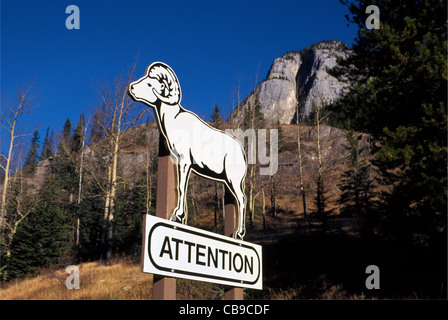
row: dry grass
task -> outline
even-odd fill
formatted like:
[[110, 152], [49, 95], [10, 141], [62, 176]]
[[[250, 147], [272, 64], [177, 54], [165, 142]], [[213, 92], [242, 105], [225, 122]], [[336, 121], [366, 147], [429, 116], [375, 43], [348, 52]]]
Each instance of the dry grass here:
[[64, 284], [68, 276], [63, 269], [54, 271], [45, 270], [37, 277], [20, 281], [16, 281], [5, 286], [0, 291], [0, 300], [18, 300], [22, 299], [29, 300], [142, 300], [151, 299], [152, 295], [152, 275], [141, 272], [139, 264], [126, 259], [123, 259], [109, 265], [102, 265], [98, 262], [92, 262], [80, 264], [80, 289], [68, 290]]
[[[107, 265], [103, 265], [98, 262], [89, 262], [78, 265], [80, 273], [80, 289], [67, 290], [65, 283], [69, 275], [65, 273], [65, 269], [57, 270], [42, 270], [40, 275], [30, 279], [17, 280], [2, 286], [0, 290], [0, 300], [148, 300], [152, 299], [152, 288], [153, 278], [152, 274], [143, 273], [138, 262], [123, 258]], [[177, 279], [177, 300], [211, 300], [222, 299], [224, 292], [220, 286], [214, 284], [182, 279]]]
[[[107, 265], [102, 265], [98, 262], [90, 262], [77, 265], [80, 269], [80, 289], [67, 290], [65, 284], [68, 274], [63, 270], [42, 270], [41, 275], [28, 279], [14, 281], [3, 286], [0, 290], [0, 300], [148, 300], [152, 299], [152, 286], [153, 278], [152, 274], [143, 273], [138, 262], [124, 258]], [[224, 289], [221, 285], [183, 279], [177, 279], [177, 300], [222, 300], [224, 295]], [[285, 288], [266, 288], [255, 295], [249, 293], [245, 298], [252, 299], [261, 299], [286, 300], [307, 299], [307, 287], [303, 285], [298, 285]], [[351, 294], [344, 290], [342, 286], [329, 284], [324, 276], [315, 281], [319, 282], [320, 293], [315, 295], [314, 298], [328, 300], [362, 299], [362, 296]]]

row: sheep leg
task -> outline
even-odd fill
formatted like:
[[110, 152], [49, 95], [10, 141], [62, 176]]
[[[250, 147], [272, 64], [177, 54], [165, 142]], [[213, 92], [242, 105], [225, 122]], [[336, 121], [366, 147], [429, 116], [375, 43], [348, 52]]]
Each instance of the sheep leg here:
[[245, 203], [246, 205], [245, 195], [243, 191], [241, 190], [236, 190], [236, 201], [238, 204], [238, 214], [237, 219], [238, 223], [235, 231], [233, 235], [234, 238], [243, 240], [243, 238], [245, 234]]
[[190, 164], [179, 161], [177, 167], [177, 181], [178, 179], [177, 190], [178, 194], [177, 201], [177, 205], [171, 217], [171, 221], [179, 222], [185, 225], [187, 216], [186, 201], [186, 197], [188, 184], [188, 180], [190, 173]]
[[235, 188], [233, 184], [228, 184], [228, 189], [232, 195], [234, 199], [235, 204], [237, 208], [235, 213], [237, 214], [236, 221], [237, 222], [234, 231], [232, 235], [233, 238], [243, 240], [245, 233], [245, 206], [246, 202], [245, 195], [243, 191], [242, 186]]

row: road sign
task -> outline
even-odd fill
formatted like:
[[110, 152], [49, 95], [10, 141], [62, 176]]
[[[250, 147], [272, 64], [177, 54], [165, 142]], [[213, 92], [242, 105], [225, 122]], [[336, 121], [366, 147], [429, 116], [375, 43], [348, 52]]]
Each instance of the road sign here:
[[147, 215], [145, 228], [143, 270], [145, 272], [171, 277], [183, 278], [222, 284], [238, 287], [244, 287], [262, 290], [262, 251], [261, 246], [240, 240], [196, 228], [153, 216]]
[[180, 104], [182, 94], [178, 78], [173, 70], [163, 62], [154, 62], [148, 67], [144, 76], [138, 80], [131, 83], [128, 88], [128, 93], [133, 100], [143, 103], [153, 108], [165, 145], [169, 149], [171, 157], [176, 166], [177, 188], [177, 204], [169, 220], [186, 223], [187, 213], [186, 197], [189, 177], [192, 171], [205, 178], [223, 183], [233, 197], [236, 208], [237, 223], [232, 237], [242, 240], [245, 234], [245, 203], [244, 184], [247, 168], [247, 162], [243, 147], [235, 137], [211, 126], [194, 113], [183, 108]]

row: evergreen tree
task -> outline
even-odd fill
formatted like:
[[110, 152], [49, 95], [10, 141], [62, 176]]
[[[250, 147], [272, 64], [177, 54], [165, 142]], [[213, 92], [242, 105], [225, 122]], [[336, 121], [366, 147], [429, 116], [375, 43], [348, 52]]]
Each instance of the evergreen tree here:
[[[63, 190], [69, 193], [73, 193], [77, 185], [77, 176], [76, 176], [74, 164], [72, 160], [70, 147], [72, 139], [71, 130], [71, 124], [70, 119], [67, 119], [64, 125], [63, 130], [58, 148], [58, 152], [55, 158], [56, 161], [52, 164], [52, 168], [57, 176], [54, 178], [59, 180], [60, 186]], [[67, 194], [67, 202], [69, 197]]]
[[347, 131], [346, 138], [348, 145], [344, 146], [349, 154], [349, 168], [342, 175], [342, 179], [338, 186], [342, 192], [338, 200], [338, 204], [343, 205], [342, 211], [349, 214], [368, 215], [371, 210], [374, 195], [373, 190], [374, 186], [372, 177], [371, 176], [371, 165], [364, 160], [359, 159], [361, 155], [367, 148], [367, 146], [359, 147], [358, 144], [360, 137], [356, 137], [353, 131]]
[[84, 115], [85, 114], [81, 113], [79, 120], [71, 138], [70, 144], [70, 148], [71, 152], [76, 152], [74, 153], [80, 152], [81, 148], [82, 148], [82, 144], [84, 133], [85, 122]]
[[[347, 19], [359, 27], [353, 50], [354, 54], [339, 64], [331, 73], [340, 79], [356, 81], [356, 84], [344, 98], [332, 106], [345, 114], [345, 118], [350, 120], [353, 129], [371, 133], [377, 141], [376, 155], [373, 163], [380, 169], [383, 184], [393, 185], [392, 191], [386, 193], [384, 198], [389, 219], [404, 236], [410, 236], [415, 232], [433, 235], [446, 230], [447, 140], [447, 98], [446, 94], [447, 82], [447, 8], [446, 1], [418, 1], [411, 4], [382, 1], [370, 1], [360, 0], [353, 3], [341, 1], [349, 6], [350, 14]], [[381, 9], [380, 28], [369, 30], [365, 28], [366, 6], [375, 4]]]
[[96, 110], [93, 116], [91, 129], [90, 130], [90, 142], [92, 143], [96, 143], [100, 141], [100, 140], [104, 138], [104, 125], [105, 111], [105, 107], [104, 104], [100, 110]]
[[101, 243], [104, 207], [104, 197], [98, 196], [102, 193], [99, 185], [95, 182], [87, 179], [83, 186], [83, 192], [84, 196], [79, 208], [78, 214], [83, 218], [80, 221], [80, 243], [77, 249], [78, 257], [83, 260], [98, 259], [101, 257]]
[[76, 196], [79, 184], [79, 177], [77, 173], [78, 168], [77, 167], [76, 158], [71, 150], [72, 140], [72, 131], [70, 119], [67, 119], [64, 125], [59, 145], [57, 154], [55, 155], [50, 167], [54, 175], [53, 179], [60, 189], [58, 201], [61, 209], [66, 216], [72, 226], [71, 233], [72, 240], [76, 239], [75, 229], [76, 219], [75, 220], [77, 209]]
[[36, 167], [39, 160], [38, 150], [39, 148], [39, 139], [40, 139], [38, 130], [35, 130], [33, 134], [33, 138], [32, 138], [30, 147], [27, 154], [26, 158], [24, 162], [24, 167], [25, 173], [31, 175], [35, 173]]
[[50, 134], [49, 133], [50, 127], [48, 127], [46, 131], [46, 134], [42, 148], [41, 157], [42, 160], [48, 159], [48, 158], [52, 157], [54, 153], [53, 149], [54, 139], [54, 135], [52, 130]]
[[214, 123], [215, 127], [219, 128], [222, 124], [223, 122], [220, 109], [219, 108], [217, 104], [215, 104], [212, 115], [211, 116], [211, 121]]
[[59, 154], [63, 153], [67, 153], [69, 151], [71, 136], [71, 123], [69, 118], [68, 118], [65, 123], [64, 125], [62, 134], [60, 142], [58, 148], [58, 152]]
[[[146, 196], [144, 188], [139, 188], [137, 184], [134, 187], [126, 189], [124, 188], [118, 192], [116, 213], [114, 227], [114, 238], [113, 242], [115, 245], [114, 251], [117, 253], [138, 254], [141, 252], [141, 248], [142, 226], [143, 216], [146, 212]], [[142, 174], [141, 180], [145, 179], [143, 174]]]
[[8, 275], [10, 278], [23, 277], [29, 274], [33, 274], [37, 273], [40, 267], [53, 265], [63, 262], [64, 258], [68, 256], [70, 252], [70, 243], [69, 239], [70, 231], [68, 216], [64, 214], [60, 201], [61, 189], [55, 175], [50, 175], [44, 185], [39, 196], [41, 200], [27, 218], [27, 219], [20, 224], [12, 245], [12, 252], [8, 267]]

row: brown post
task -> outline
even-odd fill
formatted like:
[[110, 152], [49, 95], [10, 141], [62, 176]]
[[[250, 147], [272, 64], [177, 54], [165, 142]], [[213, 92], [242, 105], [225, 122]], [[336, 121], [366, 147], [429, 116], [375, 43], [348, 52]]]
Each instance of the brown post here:
[[[228, 190], [226, 190], [225, 195], [225, 215], [224, 234], [231, 237], [235, 229], [236, 223], [236, 210], [233, 197], [229, 196], [230, 194]], [[224, 297], [225, 300], [244, 300], [243, 293], [243, 288], [232, 288], [225, 292]]]
[[[158, 176], [157, 184], [156, 207], [156, 216], [165, 219], [169, 219], [176, 205], [176, 198], [175, 173], [174, 166], [170, 158], [170, 153], [164, 142], [164, 138], [160, 133], [159, 138]], [[154, 276], [153, 283], [153, 300], [176, 300], [176, 278]]]

